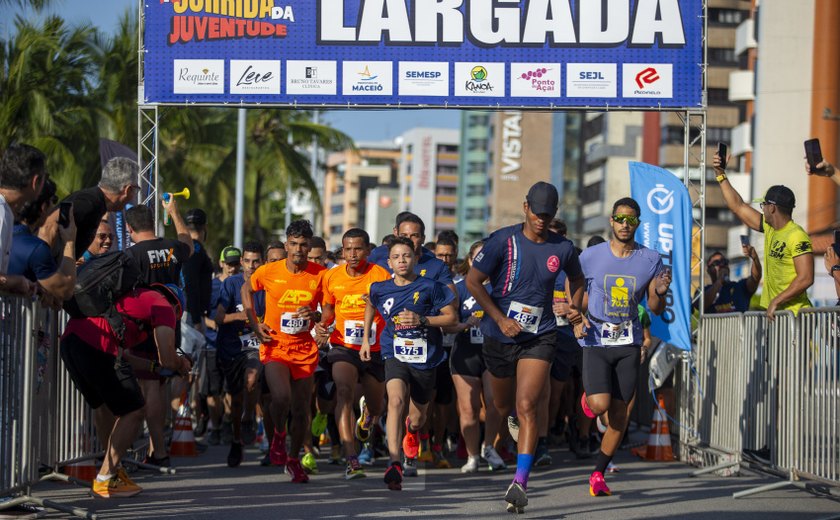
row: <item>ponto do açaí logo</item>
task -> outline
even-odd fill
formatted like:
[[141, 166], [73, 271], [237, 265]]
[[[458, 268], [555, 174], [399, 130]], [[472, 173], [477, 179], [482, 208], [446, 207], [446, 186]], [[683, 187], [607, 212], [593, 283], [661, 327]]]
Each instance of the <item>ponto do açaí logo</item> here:
[[674, 205], [674, 192], [665, 188], [663, 184], [657, 184], [656, 187], [649, 192], [647, 198], [647, 204], [649, 209], [654, 213], [658, 215], [664, 215], [671, 211]]

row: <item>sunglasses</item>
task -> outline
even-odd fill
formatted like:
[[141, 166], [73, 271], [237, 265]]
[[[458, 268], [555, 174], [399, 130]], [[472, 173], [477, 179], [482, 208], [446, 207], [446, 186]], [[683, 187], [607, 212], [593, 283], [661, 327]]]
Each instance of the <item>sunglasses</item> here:
[[710, 262], [709, 265], [711, 267], [724, 267], [729, 265], [729, 264], [728, 260], [715, 260], [717, 261]]
[[773, 201], [768, 200], [763, 202], [762, 202], [759, 204], [762, 209], [767, 205], [777, 205], [777, 203]]
[[612, 218], [613, 221], [619, 224], [623, 224], [626, 223], [632, 226], [638, 225], [640, 222], [640, 218], [632, 215], [624, 215], [618, 214], [620, 215], [613, 215]]
[[114, 236], [113, 234], [105, 233], [98, 233], [97, 232], [96, 237], [101, 240], [105, 240], [107, 238], [111, 238], [113, 241]]

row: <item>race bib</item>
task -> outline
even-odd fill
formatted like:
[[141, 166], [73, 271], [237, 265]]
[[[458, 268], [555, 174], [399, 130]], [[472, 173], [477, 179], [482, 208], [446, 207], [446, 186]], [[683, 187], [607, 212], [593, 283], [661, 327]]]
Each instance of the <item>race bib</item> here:
[[620, 346], [633, 344], [633, 321], [626, 321], [618, 324], [606, 323], [601, 324], [601, 343], [605, 346]]
[[239, 336], [240, 341], [241, 343], [242, 349], [259, 349], [261, 344], [260, 340], [256, 337], [254, 333], [250, 333]]
[[571, 323], [567, 318], [563, 316], [555, 315], [556, 321], [556, 325], [559, 327], [567, 326], [571, 324]]
[[507, 317], [515, 320], [521, 325], [523, 330], [532, 334], [536, 334], [538, 330], [541, 317], [543, 312], [543, 308], [524, 304], [515, 301], [510, 304]]
[[309, 319], [303, 318], [298, 318], [292, 317], [296, 314], [286, 312], [281, 317], [281, 324], [280, 331], [286, 334], [295, 335], [309, 330]]
[[[344, 324], [344, 340], [346, 345], [354, 345], [361, 346], [363, 343], [364, 322], [356, 320], [346, 320]], [[374, 345], [376, 341], [376, 324], [374, 321], [371, 325], [369, 340], [369, 345]]]
[[394, 337], [394, 348], [395, 358], [406, 363], [425, 363], [427, 360], [427, 343], [425, 339], [413, 339]]
[[[566, 297], [564, 291], [554, 291], [554, 300], [553, 300], [555, 304], [560, 303], [567, 303], [568, 301]], [[570, 321], [564, 316], [557, 315], [555, 314], [556, 321], [556, 325], [559, 327], [567, 326], [570, 325]]]
[[484, 336], [479, 327], [472, 327], [469, 329], [470, 335], [470, 344], [483, 344], [484, 340]]

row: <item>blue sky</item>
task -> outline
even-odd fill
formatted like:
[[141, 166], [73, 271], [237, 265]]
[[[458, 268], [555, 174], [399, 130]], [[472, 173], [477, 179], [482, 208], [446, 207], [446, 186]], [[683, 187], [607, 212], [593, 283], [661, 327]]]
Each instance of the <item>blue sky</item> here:
[[[456, 110], [405, 110], [359, 111], [341, 110], [327, 112], [322, 119], [359, 141], [382, 140], [391, 140], [407, 130], [416, 126], [453, 128], [460, 128], [460, 112]], [[55, 0], [51, 11], [60, 15], [69, 22], [82, 24], [87, 23], [97, 26], [107, 32], [116, 27], [119, 16], [128, 9], [138, 10], [138, 0]], [[0, 12], [0, 36], [5, 37], [13, 17]]]

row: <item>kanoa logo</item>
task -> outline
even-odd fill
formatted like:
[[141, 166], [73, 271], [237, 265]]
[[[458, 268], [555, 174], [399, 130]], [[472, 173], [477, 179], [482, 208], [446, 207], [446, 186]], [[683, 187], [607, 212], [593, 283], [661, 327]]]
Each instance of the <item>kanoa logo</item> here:
[[470, 72], [470, 75], [473, 81], [482, 82], [486, 80], [488, 76], [487, 69], [483, 66], [479, 65], [472, 68]]
[[649, 67], [644, 69], [637, 74], [635, 78], [636, 83], [640, 89], [644, 89], [645, 85], [649, 85], [654, 83], [660, 79], [658, 71], [653, 67]]

